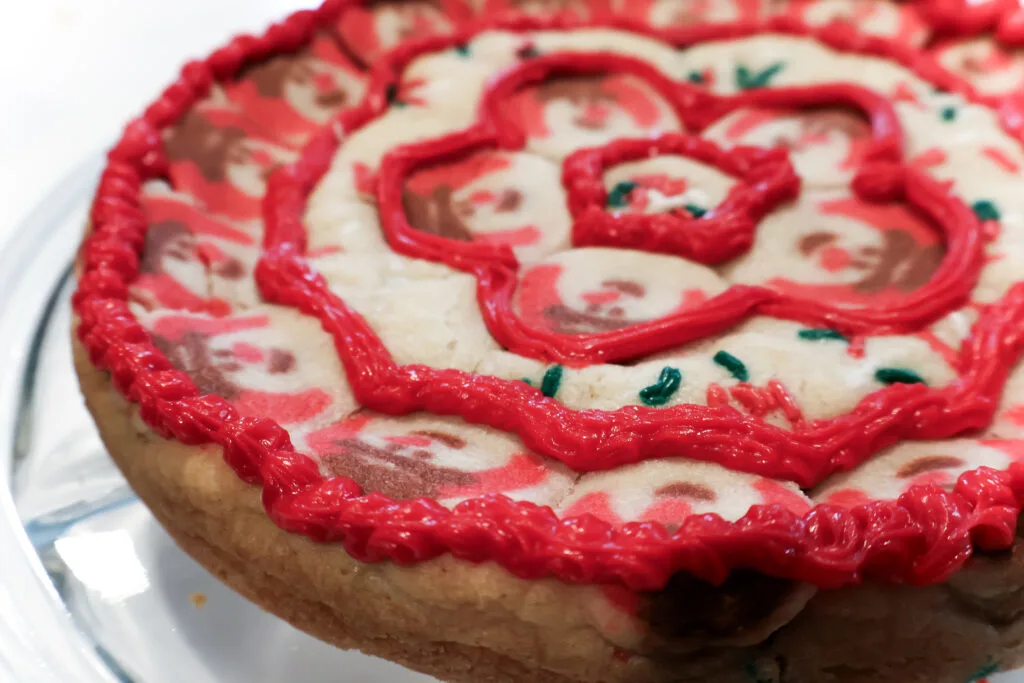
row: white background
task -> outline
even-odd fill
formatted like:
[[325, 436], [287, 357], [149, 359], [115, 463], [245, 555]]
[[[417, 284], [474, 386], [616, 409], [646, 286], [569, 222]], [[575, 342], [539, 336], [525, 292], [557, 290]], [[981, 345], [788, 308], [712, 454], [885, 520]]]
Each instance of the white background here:
[[0, 246], [18, 223], [83, 156], [102, 151], [114, 141], [125, 122], [142, 110], [175, 75], [180, 65], [188, 58], [203, 56], [237, 32], [257, 30], [294, 9], [319, 4], [313, 0], [6, 0], [0, 10]]

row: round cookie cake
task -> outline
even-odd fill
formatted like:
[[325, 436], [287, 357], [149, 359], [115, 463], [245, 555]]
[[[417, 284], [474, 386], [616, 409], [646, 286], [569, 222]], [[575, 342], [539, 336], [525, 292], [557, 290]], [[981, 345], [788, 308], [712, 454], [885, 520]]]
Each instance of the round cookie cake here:
[[966, 682], [1014, 665], [1024, 646], [1024, 565], [1015, 532], [1024, 497], [1024, 63], [1024, 12], [1006, 0], [891, 3], [880, 0], [405, 0], [325, 3], [192, 63], [111, 150], [78, 262], [74, 351], [83, 391], [109, 450], [133, 487], [183, 548], [240, 593], [319, 638], [394, 660], [447, 681], [658, 683]]

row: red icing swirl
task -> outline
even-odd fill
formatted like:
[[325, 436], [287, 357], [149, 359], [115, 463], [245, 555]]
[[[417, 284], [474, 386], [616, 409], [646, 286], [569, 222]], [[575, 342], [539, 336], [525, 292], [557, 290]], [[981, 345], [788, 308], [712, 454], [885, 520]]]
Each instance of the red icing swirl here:
[[[656, 139], [620, 140], [601, 148], [577, 151], [565, 161], [563, 174], [569, 195], [568, 201], [574, 220], [573, 243], [578, 246], [605, 246], [677, 254], [694, 261], [712, 264], [724, 262], [746, 252], [752, 244], [757, 221], [780, 202], [794, 197], [799, 187], [799, 179], [782, 150], [740, 149], [724, 150], [704, 139], [683, 135], [666, 135]], [[730, 192], [724, 203], [699, 219], [674, 213], [655, 215], [612, 215], [606, 210], [607, 196], [602, 179], [605, 170], [623, 162], [640, 160], [655, 154], [676, 155], [701, 161], [742, 180]]]
[[[559, 521], [551, 510], [490, 495], [447, 509], [430, 500], [395, 502], [377, 494], [366, 495], [347, 477], [323, 478], [312, 458], [295, 452], [285, 431], [271, 420], [244, 418], [223, 398], [201, 395], [189, 376], [173, 368], [128, 310], [128, 284], [136, 277], [147, 224], [140, 208], [141, 182], [166, 172], [160, 130], [180, 118], [217, 80], [229, 78], [247, 62], [299, 47], [352, 2], [330, 2], [316, 11], [299, 12], [258, 38], [244, 37], [185, 69], [181, 78], [131, 126], [111, 154], [91, 215], [93, 230], [83, 250], [83, 273], [73, 302], [80, 321], [78, 333], [96, 366], [109, 370], [117, 388], [140, 406], [142, 418], [161, 435], [189, 444], [213, 443], [223, 447], [226, 460], [244, 480], [262, 485], [268, 515], [283, 528], [323, 541], [340, 541], [353, 556], [368, 561], [418, 562], [445, 552], [469, 561], [496, 560], [520, 577], [553, 576], [572, 582], [619, 582], [637, 590], [659, 589], [676, 570], [720, 581], [732, 567], [745, 566], [830, 587], [868, 576], [919, 583], [944, 580], [967, 559], [974, 541], [988, 548], [1009, 545], [1024, 496], [1024, 471], [1019, 464], [1002, 473], [984, 468], [962, 475], [952, 493], [915, 487], [895, 501], [881, 501], [848, 510], [821, 505], [801, 517], [778, 506], [757, 506], [735, 523], [711, 516], [688, 518], [674, 534], [651, 522], [614, 527], [589, 516]], [[959, 356], [960, 380], [941, 390], [899, 384], [867, 397], [847, 416], [802, 425], [792, 432], [704, 405], [574, 412], [524, 384], [420, 366], [397, 366], [371, 328], [306, 265], [302, 208], [339, 144], [330, 125], [310, 141], [300, 161], [273, 176], [265, 198], [266, 251], [255, 276], [265, 298], [316, 316], [334, 337], [355, 395], [365, 407], [395, 415], [426, 409], [517, 433], [531, 449], [585, 471], [611, 468], [669, 453], [812, 485], [902, 439], [939, 439], [988, 424], [1010, 367], [1021, 351], [1024, 286], [1017, 286], [998, 304], [984, 312]], [[900, 165], [898, 122], [886, 102], [859, 88], [811, 88], [755, 92], [728, 98], [713, 97], [647, 73], [669, 95], [681, 120], [697, 128], [742, 105], [845, 103], [869, 114], [875, 144], [853, 187], [867, 200], [902, 198], [930, 217], [946, 234], [949, 255], [928, 286], [899, 305], [881, 309], [838, 309], [759, 288], [734, 288], [700, 308], [654, 323], [604, 335], [558, 336], [526, 329], [510, 311], [516, 261], [507, 248], [453, 243], [410, 231], [396, 194], [407, 175], [432, 159], [491, 145], [514, 148], [516, 135], [495, 123], [391, 153], [382, 165], [377, 191], [385, 234], [395, 250], [471, 272], [478, 278], [481, 307], [494, 338], [519, 354], [572, 362], [599, 362], [636, 357], [720, 331], [754, 312], [829, 326], [859, 334], [915, 329], [963, 303], [981, 268], [981, 230], [967, 208], [926, 175]], [[592, 23], [632, 29], [678, 44], [771, 31], [811, 35], [835, 48], [891, 57], [946, 88], [982, 102], [968, 85], [939, 70], [930, 59], [886, 40], [865, 38], [838, 24], [815, 32], [790, 19], [658, 32], [619, 20]], [[403, 46], [376, 65], [368, 98], [334, 122], [350, 132], [387, 108], [386, 92], [414, 55], [459, 44], [481, 28], [473, 25], [456, 35]], [[514, 71], [492, 88], [483, 112], [495, 112], [500, 96], [555, 69], [644, 71], [642, 63], [606, 55], [554, 56]], [[508, 29], [570, 28], [578, 24], [564, 18], [556, 21], [522, 20], [502, 25]], [[634, 153], [627, 141], [595, 153], [602, 163]], [[566, 165], [567, 185], [587, 187], [588, 168]], [[1002, 103], [1008, 121], [1021, 118], [1012, 102]], [[613, 240], [613, 230], [597, 227], [592, 239]], [[785, 196], [794, 179], [782, 178], [773, 191]], [[659, 139], [658, 145], [686, 144], [681, 136]]]

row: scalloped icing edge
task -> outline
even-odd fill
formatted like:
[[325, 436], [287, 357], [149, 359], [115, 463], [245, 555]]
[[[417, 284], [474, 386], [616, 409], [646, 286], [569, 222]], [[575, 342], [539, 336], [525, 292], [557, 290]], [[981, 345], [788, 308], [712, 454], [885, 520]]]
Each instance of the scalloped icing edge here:
[[[554, 577], [570, 583], [619, 583], [633, 590], [658, 590], [679, 570], [718, 584], [733, 568], [746, 567], [828, 588], [857, 582], [866, 576], [887, 581], [926, 584], [944, 581], [967, 561], [974, 547], [1005, 548], [1013, 542], [1018, 514], [1024, 506], [1024, 464], [1016, 463], [1003, 472], [984, 467], [961, 475], [952, 493], [923, 488], [912, 489], [896, 500], [874, 502], [850, 510], [821, 504], [801, 517], [776, 506], [755, 506], [741, 519], [729, 523], [714, 515], [690, 517], [671, 536], [658, 524], [632, 522], [617, 528], [589, 516], [561, 521], [547, 508], [492, 495], [464, 502], [449, 510], [430, 500], [393, 501], [377, 493], [364, 494], [354, 480], [322, 477], [311, 457], [295, 452], [286, 431], [271, 420], [241, 417], [222, 397], [202, 396], [188, 375], [173, 368], [129, 310], [126, 290], [137, 266], [147, 225], [139, 205], [143, 180], [160, 177], [165, 167], [160, 130], [176, 122], [215, 82], [230, 78], [249, 62], [297, 49], [356, 0], [330, 0], [318, 9], [298, 12], [270, 27], [262, 37], [239, 36], [205, 60], [187, 63], [180, 77], [134, 122], [111, 152], [90, 215], [93, 229], [81, 250], [82, 275], [72, 303], [79, 320], [77, 333], [95, 366], [110, 372], [116, 389], [140, 407], [141, 418], [160, 435], [189, 445], [216, 444], [223, 448], [225, 460], [245, 482], [262, 486], [266, 513], [280, 528], [322, 542], [340, 542], [356, 560], [411, 565], [448, 553], [461, 560], [477, 563], [494, 560], [522, 579]], [[981, 97], [968, 83], [942, 70], [931, 57], [885, 39], [864, 37], [836, 24], [815, 30], [790, 19], [733, 23], [737, 36], [757, 29], [810, 36], [826, 43], [891, 57], [924, 79], [1001, 112], [1004, 125], [1018, 140], [1024, 127], [1024, 110], [1014, 98]], [[621, 18], [575, 23], [561, 19], [542, 23], [553, 28], [587, 25], [636, 31], [638, 24]], [[366, 99], [383, 95], [372, 87]], [[699, 38], [700, 28], [687, 34]]]

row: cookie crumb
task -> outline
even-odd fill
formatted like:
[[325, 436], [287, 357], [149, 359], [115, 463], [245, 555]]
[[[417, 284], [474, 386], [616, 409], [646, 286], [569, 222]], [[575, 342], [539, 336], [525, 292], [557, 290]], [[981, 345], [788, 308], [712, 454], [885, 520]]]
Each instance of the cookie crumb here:
[[190, 594], [189, 599], [195, 608], [200, 609], [204, 607], [207, 602], [207, 597], [204, 593], [200, 592], [197, 592]]

